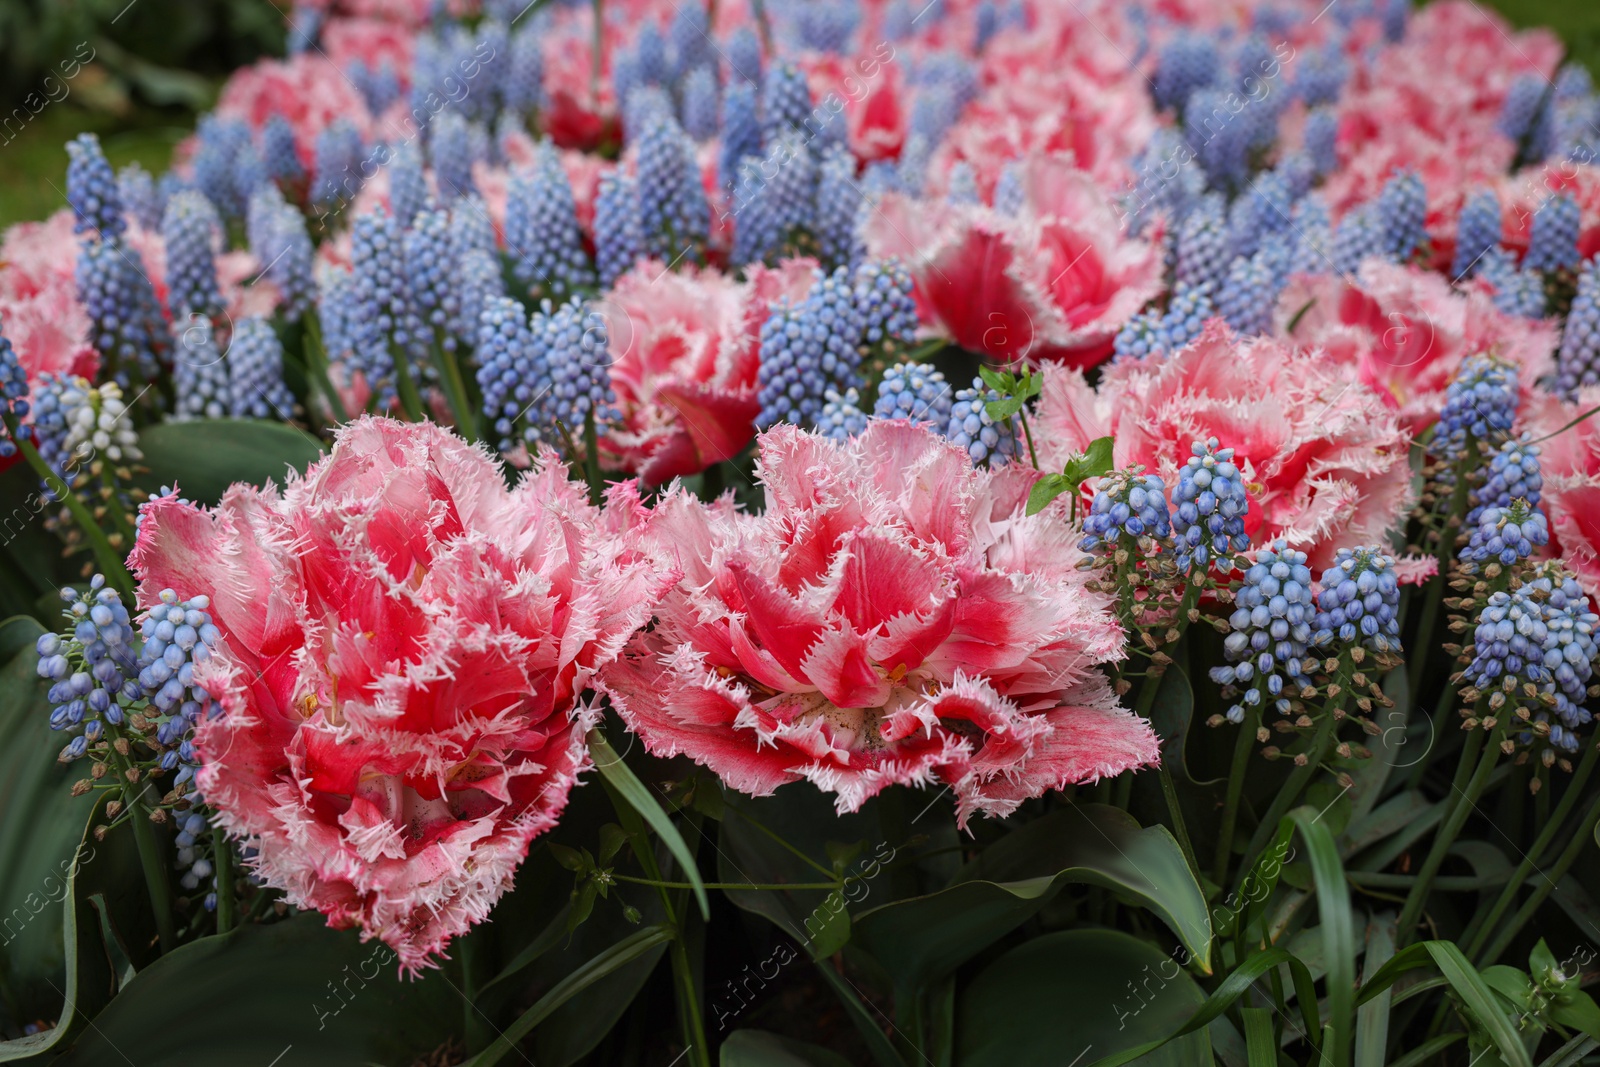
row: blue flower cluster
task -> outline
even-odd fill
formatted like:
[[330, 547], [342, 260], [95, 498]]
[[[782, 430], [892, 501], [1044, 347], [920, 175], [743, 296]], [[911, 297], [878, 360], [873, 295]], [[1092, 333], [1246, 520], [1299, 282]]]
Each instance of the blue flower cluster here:
[[1493, 506], [1484, 508], [1473, 525], [1468, 545], [1461, 549], [1459, 557], [1468, 567], [1495, 562], [1507, 567], [1529, 557], [1534, 549], [1548, 543], [1549, 535], [1547, 519], [1541, 510], [1519, 498], [1505, 507]]
[[1581, 212], [1577, 202], [1569, 193], [1560, 193], [1546, 200], [1534, 213], [1528, 249], [1522, 265], [1525, 270], [1551, 271], [1566, 268], [1576, 268], [1581, 260], [1578, 245], [1581, 222]]
[[1469, 437], [1488, 449], [1498, 447], [1510, 433], [1520, 401], [1520, 397], [1515, 366], [1489, 355], [1474, 355], [1465, 360], [1448, 388], [1430, 450], [1447, 463], [1456, 463], [1467, 455]]
[[988, 388], [980, 378], [973, 378], [972, 388], [959, 390], [955, 394], [945, 435], [954, 444], [966, 451], [975, 464], [999, 466], [1017, 456], [1022, 435], [1019, 418], [1015, 415], [998, 421], [987, 410], [988, 404], [1005, 399], [998, 391]]
[[1451, 268], [1452, 278], [1458, 282], [1472, 276], [1485, 253], [1499, 245], [1503, 235], [1501, 207], [1493, 189], [1481, 188], [1472, 193], [1463, 204], [1457, 227], [1456, 249]]
[[1406, 170], [1395, 175], [1386, 182], [1378, 198], [1378, 212], [1385, 231], [1384, 246], [1386, 255], [1399, 262], [1406, 262], [1421, 248], [1426, 238], [1426, 189], [1419, 175], [1415, 171]]
[[1485, 472], [1483, 484], [1474, 488], [1470, 498], [1473, 505], [1466, 518], [1468, 528], [1476, 525], [1484, 510], [1490, 507], [1508, 509], [1515, 500], [1523, 500], [1529, 505], [1537, 505], [1540, 501], [1543, 482], [1539, 458], [1541, 449], [1524, 434], [1522, 438], [1507, 441], [1494, 453]]
[[577, 443], [591, 414], [600, 433], [619, 417], [609, 379], [610, 357], [606, 321], [576, 297], [557, 308], [547, 301], [530, 318], [518, 301], [502, 296], [489, 296], [484, 303], [477, 334], [478, 382], [482, 393], [484, 413], [497, 437], [497, 446], [503, 453], [518, 445], [563, 444], [562, 428]]
[[536, 296], [560, 300], [595, 285], [596, 278], [584, 245], [571, 185], [552, 144], [547, 140], [540, 144], [531, 170], [512, 174], [509, 186], [505, 223], [505, 242], [512, 257], [513, 275]]
[[90, 340], [103, 359], [110, 376], [125, 386], [136, 377], [149, 381], [159, 373], [159, 356], [167, 352], [167, 324], [138, 251], [118, 239], [82, 240], [76, 267], [76, 287], [91, 324]]
[[280, 311], [287, 322], [297, 322], [314, 301], [315, 287], [312, 273], [314, 253], [303, 215], [287, 202], [276, 186], [268, 184], [260, 187], [251, 197], [247, 218], [247, 233], [252, 253], [261, 265], [262, 275], [276, 286], [280, 295]]
[[196, 315], [215, 317], [221, 314], [224, 307], [217, 276], [215, 258], [222, 239], [222, 226], [215, 209], [208, 199], [198, 191], [185, 191], [175, 195], [167, 205], [162, 224], [167, 262], [168, 305], [175, 319]]
[[1165, 482], [1155, 474], [1143, 474], [1139, 468], [1115, 472], [1101, 480], [1083, 524], [1085, 534], [1080, 547], [1089, 552], [1108, 550], [1123, 536], [1135, 538], [1149, 536], [1163, 541], [1172, 534]]
[[194, 681], [193, 668], [210, 657], [221, 634], [208, 612], [210, 598], [201, 595], [182, 602], [172, 589], [161, 590], [158, 604], [146, 611], [139, 628], [144, 643], [139, 656], [138, 682], [149, 705], [161, 715], [154, 737], [165, 749], [159, 760], [163, 770], [179, 769], [175, 782], [180, 785], [192, 777], [195, 761], [190, 740], [201, 715], [211, 707], [212, 696]]
[[253, 315], [241, 320], [234, 329], [227, 355], [229, 384], [232, 399], [230, 414], [235, 418], [276, 419], [288, 421], [294, 409], [295, 398], [283, 379], [283, 348], [269, 320]]
[[1337, 642], [1346, 645], [1358, 642], [1374, 652], [1395, 653], [1402, 651], [1399, 627], [1399, 585], [1393, 558], [1377, 546], [1364, 546], [1353, 549], [1343, 547], [1337, 551], [1333, 565], [1323, 570], [1310, 643], [1314, 648], [1325, 648]]
[[1211, 283], [1196, 285], [1181, 282], [1175, 288], [1165, 312], [1153, 307], [1134, 317], [1119, 332], [1114, 341], [1114, 359], [1138, 359], [1157, 354], [1170, 354], [1179, 350], [1199, 336], [1206, 320], [1216, 314], [1210, 297]]
[[67, 634], [46, 633], [36, 641], [38, 676], [53, 682], [46, 696], [51, 705], [50, 728], [75, 734], [58, 755], [61, 762], [74, 762], [106, 738], [110, 728], [120, 727], [126, 721], [125, 706], [147, 696], [138, 678], [141, 665], [129, 614], [115, 590], [106, 587], [103, 575], [95, 574], [86, 593], [70, 587], [61, 591], [70, 628]]
[[1240, 471], [1233, 461], [1234, 449], [1220, 447], [1217, 438], [1192, 444], [1191, 456], [1179, 471], [1177, 483], [1172, 492], [1174, 537], [1178, 552], [1177, 565], [1180, 571], [1201, 570], [1228, 560], [1233, 553], [1246, 551], [1250, 544], [1243, 525], [1249, 510], [1248, 496]]
[[785, 421], [801, 425], [814, 425], [821, 415], [824, 398], [830, 389], [842, 395], [861, 384], [859, 373], [865, 319], [857, 304], [851, 270], [842, 267], [827, 275], [820, 272], [809, 294], [798, 307], [777, 307], [762, 326], [760, 336], [760, 411], [756, 424], [762, 427]]
[[880, 382], [872, 414], [874, 418], [907, 420], [942, 432], [949, 424], [954, 399], [952, 389], [942, 373], [930, 365], [914, 363], [897, 363], [885, 371]]
[[1554, 391], [1565, 399], [1572, 399], [1579, 388], [1600, 383], [1600, 263], [1591, 258], [1579, 275], [1577, 289], [1566, 320], [1558, 353]]
[[[7, 338], [0, 333], [0, 413], [6, 423], [25, 418], [30, 412], [29, 399], [30, 388], [26, 370], [22, 367], [17, 353]], [[16, 454], [17, 444], [11, 439], [9, 426], [0, 426], [0, 458], [8, 458]], [[26, 439], [28, 435], [28, 429], [19, 425], [18, 432]]]
[[66, 179], [67, 199], [75, 214], [75, 233], [91, 232], [104, 237], [117, 237], [126, 230], [126, 223], [117, 179], [94, 133], [82, 133], [67, 144], [69, 160]]
[[1210, 678], [1218, 684], [1242, 687], [1241, 699], [1225, 712], [1229, 722], [1243, 723], [1247, 706], [1256, 707], [1269, 697], [1279, 713], [1288, 714], [1292, 702], [1285, 686], [1304, 687], [1312, 685], [1306, 669], [1315, 661], [1308, 655], [1315, 609], [1312, 593], [1312, 577], [1305, 553], [1290, 549], [1281, 541], [1260, 548], [1235, 594], [1235, 607], [1229, 618], [1230, 632], [1224, 642], [1224, 652], [1231, 663], [1210, 669]]

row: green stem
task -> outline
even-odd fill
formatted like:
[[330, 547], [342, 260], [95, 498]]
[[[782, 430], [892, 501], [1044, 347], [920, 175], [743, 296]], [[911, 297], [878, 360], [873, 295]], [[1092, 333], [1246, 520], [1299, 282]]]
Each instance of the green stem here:
[[410, 373], [409, 355], [391, 343], [390, 352], [396, 376], [398, 393], [403, 411], [408, 421], [417, 422], [422, 420], [422, 400], [416, 384]]
[[464, 1037], [467, 1053], [471, 1055], [488, 1047], [491, 1043], [488, 1021], [478, 1006], [479, 979], [482, 968], [478, 943], [470, 936], [457, 941], [462, 971], [464, 1011]]
[[[838, 889], [842, 883], [837, 882], [781, 883], [703, 883], [706, 890], [739, 891], [787, 891], [810, 890], [831, 890]], [[693, 883], [656, 880], [612, 873], [611, 877], [617, 881], [650, 886], [655, 888], [681, 890], [694, 888]], [[851, 881], [846, 877], [845, 882]]]
[[1255, 740], [1259, 711], [1253, 706], [1247, 710], [1245, 722], [1240, 726], [1229, 774], [1224, 809], [1213, 868], [1213, 881], [1220, 885], [1225, 885], [1232, 851], [1246, 768]]
[[311, 377], [312, 384], [322, 392], [336, 421], [343, 422], [350, 420], [350, 415], [328, 374], [328, 361], [320, 325], [320, 319], [314, 307], [303, 312], [304, 338], [303, 352], [308, 373]]
[[[729, 802], [727, 808], [733, 811], [753, 827], [818, 872], [831, 878], [834, 872], [813, 859], [802, 850], [791, 844], [781, 836], [747, 813], [741, 807]], [[837, 881], [829, 884], [836, 885]]]
[[458, 432], [469, 441], [479, 440], [477, 421], [458, 362], [453, 352], [447, 351], [436, 339], [431, 346], [432, 358], [440, 374], [444, 389]]
[[1419, 919], [1434, 879], [1448, 852], [1476, 805], [1500, 755], [1500, 738], [1504, 736], [1505, 726], [1503, 722], [1497, 724], [1492, 733], [1481, 726], [1475, 729], [1461, 755], [1461, 764], [1466, 766], [1481, 749], [1481, 756], [1464, 789], [1452, 788], [1454, 800], [1407, 897], [1396, 925], [1396, 947], [1402, 947], [1410, 942], [1413, 929]]
[[1521, 930], [1535, 914], [1573, 864], [1600, 822], [1600, 796], [1596, 798], [1553, 868], [1542, 874], [1541, 882], [1530, 897], [1515, 914], [1510, 922], [1496, 938], [1486, 955], [1485, 959], [1496, 959], [1506, 950]]
[[23, 437], [15, 416], [5, 414], [3, 421], [10, 436], [27, 462], [64, 504], [87, 539], [107, 580], [125, 598], [133, 600], [134, 584], [123, 560], [112, 547], [105, 533], [73, 490], [48, 467], [30, 440]]
[[1284, 785], [1277, 793], [1246, 847], [1242, 868], [1249, 871], [1254, 857], [1265, 846], [1281, 820], [1307, 787], [1326, 756], [1328, 746], [1336, 735], [1337, 712], [1342, 712], [1347, 698], [1350, 672], [1342, 663], [1334, 682], [1342, 688], [1335, 705], [1324, 707], [1309, 746], [1306, 751], [1306, 762], [1294, 768]]
[[1417, 668], [1411, 679], [1411, 705], [1415, 706], [1421, 691], [1426, 672], [1426, 661], [1430, 651], [1432, 634], [1437, 622], [1445, 590], [1449, 584], [1450, 565], [1455, 556], [1455, 535], [1451, 520], [1465, 517], [1469, 498], [1469, 472], [1476, 464], [1478, 449], [1476, 440], [1468, 436], [1468, 456], [1454, 465], [1455, 479], [1448, 508], [1435, 550], [1437, 573], [1430, 585], [1415, 639], [1409, 647], [1418, 651]]
[[234, 861], [232, 845], [220, 826], [213, 828], [212, 837], [217, 900], [216, 916], [218, 933], [223, 934], [231, 930], [236, 923], [237, 904]]
[[[1025, 410], [1019, 410], [1018, 416], [1022, 426], [1029, 453], [1031, 464], [1035, 470], [1039, 470], [1040, 466], [1029, 422]], [[1074, 495], [1074, 502], [1077, 496], [1076, 491]]]
[[1541, 830], [1534, 842], [1524, 853], [1522, 861], [1506, 882], [1498, 899], [1476, 930], [1468, 930], [1465, 954], [1478, 966], [1485, 964], [1490, 960], [1478, 958], [1478, 954], [1535, 866], [1537, 857], [1543, 854], [1576, 804], [1600, 754], [1600, 746], [1590, 743], [1553, 814], [1539, 821]]
[[112, 726], [108, 728], [108, 749], [122, 785], [122, 793], [128, 812], [154, 914], [160, 944], [163, 952], [169, 952], [177, 945], [167, 866], [163, 860], [149, 817], [149, 809], [142, 799], [149, 787], [148, 779], [142, 777], [138, 782], [130, 781], [129, 775], [133, 768], [131, 760], [119, 750], [118, 743], [125, 743], [120, 727]]
[[603, 503], [605, 483], [599, 466], [598, 455], [598, 433], [593, 409], [585, 413], [584, 432], [584, 472], [588, 487], [591, 504], [598, 507]]

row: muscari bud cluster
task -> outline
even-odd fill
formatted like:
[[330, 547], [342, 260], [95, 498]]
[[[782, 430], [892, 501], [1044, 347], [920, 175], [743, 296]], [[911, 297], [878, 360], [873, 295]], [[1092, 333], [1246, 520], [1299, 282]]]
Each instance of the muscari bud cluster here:
[[1191, 456], [1178, 473], [1177, 483], [1172, 492], [1174, 536], [1178, 554], [1177, 564], [1180, 571], [1204, 570], [1213, 565], [1221, 565], [1250, 546], [1243, 523], [1249, 510], [1248, 496], [1241, 473], [1233, 461], [1234, 449], [1220, 447], [1215, 437], [1192, 445]]
[[1224, 714], [1229, 722], [1243, 723], [1247, 708], [1258, 707], [1267, 699], [1281, 715], [1292, 710], [1293, 688], [1302, 689], [1313, 685], [1308, 673], [1315, 661], [1308, 657], [1315, 607], [1312, 595], [1312, 578], [1304, 553], [1289, 548], [1280, 540], [1257, 551], [1255, 560], [1246, 570], [1234, 597], [1235, 608], [1229, 618], [1230, 632], [1224, 642], [1224, 652], [1231, 663], [1210, 669], [1213, 682], [1239, 690], [1240, 698]]

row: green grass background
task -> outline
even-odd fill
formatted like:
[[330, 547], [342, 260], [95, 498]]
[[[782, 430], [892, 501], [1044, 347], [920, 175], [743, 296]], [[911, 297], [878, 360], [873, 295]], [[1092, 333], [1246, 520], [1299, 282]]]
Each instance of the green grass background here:
[[[111, 164], [120, 167], [136, 160], [157, 176], [167, 168], [174, 145], [192, 130], [195, 116], [181, 110], [136, 106], [123, 115], [85, 109], [70, 98], [47, 106], [10, 143], [0, 144], [0, 228], [22, 220], [42, 218], [64, 205], [65, 142], [81, 131], [97, 132]], [[1570, 54], [1600, 76], [1600, 0], [1477, 0], [1500, 11], [1518, 27], [1547, 25], [1565, 40]]]

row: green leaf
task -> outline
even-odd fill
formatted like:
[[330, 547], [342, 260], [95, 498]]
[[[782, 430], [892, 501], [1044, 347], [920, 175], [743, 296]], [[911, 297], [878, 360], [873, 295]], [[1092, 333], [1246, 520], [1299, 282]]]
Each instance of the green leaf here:
[[1057, 474], [1046, 474], [1039, 478], [1031, 488], [1025, 513], [1030, 516], [1040, 512], [1059, 496], [1075, 489], [1076, 485], [1063, 475]]
[[[1359, 1064], [1379, 1064], [1384, 1061], [1388, 1040], [1389, 1020], [1392, 1003], [1392, 991], [1387, 991], [1365, 1003], [1358, 1009], [1356, 1029], [1355, 1058]], [[1394, 954], [1394, 913], [1387, 912], [1369, 919], [1363, 963], [1364, 977], [1371, 978]]]
[[1067, 883], [1098, 885], [1135, 900], [1169, 925], [1203, 969], [1210, 970], [1210, 920], [1204, 896], [1173, 837], [1164, 827], [1141, 828], [1127, 813], [1101, 804], [1063, 807], [1008, 833], [958, 873], [950, 886], [938, 892], [876, 907], [855, 917], [853, 943], [877, 959], [895, 979], [898, 995], [910, 995], [932, 984], [1032, 917]]
[[226, 935], [207, 937], [176, 949], [139, 973], [95, 1019], [59, 1067], [96, 1067], [125, 1061], [119, 1049], [132, 1050], [139, 1067], [192, 1067], [197, 1063], [263, 1063], [293, 1046], [293, 1063], [309, 1067], [414, 1061], [442, 1045], [460, 1024], [463, 1006], [446, 975], [434, 973], [413, 981], [399, 976], [393, 951], [381, 943], [362, 943], [354, 931], [331, 931], [317, 915], [299, 915], [270, 925], [246, 925]]
[[1011, 374], [999, 371], [985, 365], [979, 365], [978, 370], [979, 377], [989, 388], [1005, 394], [1010, 394], [1014, 388], [1015, 379]]
[[1276, 1067], [1278, 1051], [1277, 1041], [1273, 1030], [1271, 1009], [1263, 1008], [1243, 1008], [1242, 1013], [1244, 1024], [1249, 1067]]
[[1555, 1005], [1550, 1014], [1550, 1018], [1556, 1023], [1564, 1027], [1578, 1031], [1596, 1040], [1600, 1040], [1600, 1008], [1589, 994], [1578, 991], [1569, 994]]
[[1600, 1040], [1580, 1034], [1559, 1048], [1549, 1057], [1541, 1063], [1539, 1067], [1573, 1067], [1581, 1062], [1587, 1054], [1600, 1046]]
[[1327, 978], [1329, 1026], [1332, 1031], [1331, 1058], [1334, 1064], [1348, 1063], [1355, 1021], [1355, 931], [1353, 925], [1348, 886], [1333, 832], [1320, 818], [1321, 813], [1309, 807], [1300, 807], [1290, 812], [1284, 821], [1293, 823], [1299, 830], [1311, 865], [1316, 892]]
[[1088, 478], [1104, 476], [1113, 470], [1113, 451], [1114, 441], [1111, 436], [1103, 436], [1090, 442], [1083, 454], [1068, 461], [1064, 468], [1063, 474], [1075, 487]]
[[808, 926], [812, 936], [808, 947], [814, 959], [820, 961], [826, 959], [842, 949], [851, 940], [851, 917], [842, 893], [830, 893], [825, 903], [814, 912], [813, 916], [817, 921], [814, 927]]
[[581, 852], [577, 849], [552, 842], [547, 845], [552, 855], [562, 867], [576, 874], [583, 874], [588, 868]]
[[182, 496], [207, 505], [215, 504], [229, 485], [238, 482], [260, 485], [270, 480], [282, 484], [289, 467], [303, 473], [306, 467], [324, 454], [317, 440], [304, 431], [276, 422], [226, 419], [160, 423], [141, 432], [139, 443], [145, 457], [142, 464], [150, 470], [137, 476], [136, 483], [153, 492], [163, 485], [176, 485]]
[[1314, 297], [1309, 300], [1296, 311], [1287, 324], [1285, 332], [1289, 335], [1293, 335], [1297, 327], [1305, 315], [1310, 311], [1318, 299]]
[[1456, 945], [1446, 941], [1427, 941], [1412, 945], [1401, 951], [1363, 984], [1357, 999], [1358, 1004], [1363, 1003], [1387, 989], [1406, 972], [1432, 964], [1436, 967], [1493, 1044], [1496, 1050], [1510, 1067], [1531, 1067], [1529, 1056], [1518, 1038], [1516, 1027], [1496, 1002], [1494, 994]]
[[600, 730], [591, 730], [588, 738], [590, 751], [597, 768], [606, 780], [650, 826], [676, 860], [691, 884], [703, 919], [709, 920], [709, 904], [703, 882], [692, 853], [670, 819], [646, 788], [609, 745]]
[[834, 1052], [816, 1045], [756, 1029], [741, 1029], [731, 1034], [720, 1048], [720, 1067], [849, 1067], [849, 1061]]
[[[1116, 930], [1084, 929], [1049, 933], [1022, 943], [984, 968], [959, 996], [955, 1067], [1017, 1067], [1022, 1064], [1073, 1064], [1089, 1062], [1089, 1056], [1126, 1051], [1145, 1034], [1173, 1029], [1195, 1016], [1206, 997], [1181, 966], [1155, 946]], [[1212, 1060], [1208, 1036], [1194, 1031], [1140, 1060], [1143, 1067], [1210, 1067]]]
[[653, 924], [618, 942], [573, 971], [542, 997], [499, 1035], [492, 1045], [469, 1062], [467, 1067], [491, 1067], [516, 1048], [517, 1043], [560, 1006], [579, 992], [632, 962], [666, 945], [676, 936], [673, 928], [665, 924]]

